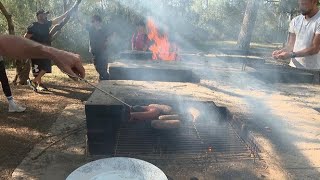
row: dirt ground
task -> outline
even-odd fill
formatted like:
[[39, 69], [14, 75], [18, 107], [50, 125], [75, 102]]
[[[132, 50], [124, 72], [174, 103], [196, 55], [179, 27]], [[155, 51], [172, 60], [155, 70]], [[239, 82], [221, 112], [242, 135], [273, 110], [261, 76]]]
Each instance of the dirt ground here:
[[[75, 82], [71, 80], [65, 75], [60, 72], [55, 66], [53, 69], [53, 73], [46, 75], [43, 80], [44, 82], [52, 92], [46, 93], [35, 93], [27, 86], [15, 86], [11, 85], [14, 97], [17, 102], [28, 107], [25, 113], [8, 113], [8, 105], [1, 89], [0, 104], [0, 179], [10, 179], [12, 172], [23, 159], [26, 155], [33, 147], [37, 143], [46, 135], [48, 130], [57, 117], [68, 104], [72, 104], [82, 102], [86, 100], [92, 92], [93, 88], [81, 82]], [[87, 79], [97, 83], [97, 76], [93, 66], [91, 65], [85, 65], [85, 69], [87, 70]], [[15, 74], [14, 69], [9, 69], [6, 71], [11, 82]]]

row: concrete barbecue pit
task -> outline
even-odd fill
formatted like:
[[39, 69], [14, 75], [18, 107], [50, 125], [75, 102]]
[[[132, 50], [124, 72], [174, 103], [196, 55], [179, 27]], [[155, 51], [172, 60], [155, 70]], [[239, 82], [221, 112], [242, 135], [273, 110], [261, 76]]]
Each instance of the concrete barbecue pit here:
[[309, 71], [293, 68], [286, 64], [274, 63], [267, 62], [265, 63], [257, 66], [255, 65], [251, 66], [257, 70], [253, 73], [249, 73], [251, 74], [255, 77], [264, 81], [268, 83], [313, 83], [314, 79], [314, 74]]
[[111, 80], [130, 80], [153, 81], [176, 82], [193, 82], [198, 83], [200, 80], [193, 71], [190, 66], [188, 67], [183, 63], [175, 61], [163, 61], [147, 60], [143, 61], [135, 60], [121, 60], [123, 61], [118, 61], [109, 64], [109, 71]]
[[120, 58], [123, 59], [127, 59], [142, 60], [151, 60], [152, 58], [152, 52], [134, 51], [125, 51], [120, 53]]
[[[210, 89], [191, 83], [169, 82], [139, 81], [124, 81], [101, 81], [97, 86], [131, 104], [166, 103], [174, 107], [185, 107], [185, 102], [202, 107], [201, 112], [212, 111], [208, 121], [211, 126], [201, 120], [195, 123], [198, 133], [190, 122], [173, 131], [158, 131], [153, 129], [146, 123], [127, 124], [122, 113], [126, 111], [123, 106], [96, 89], [86, 103], [85, 107], [74, 106], [63, 115], [71, 119], [60, 118], [54, 125], [54, 134], [65, 132], [66, 128], [70, 130], [86, 123], [84, 130], [66, 139], [65, 144], [52, 147], [36, 159], [31, 160], [43, 150], [43, 146], [52, 143], [52, 139], [46, 140], [32, 151], [30, 155], [17, 169], [14, 174], [14, 179], [35, 177], [63, 179], [75, 169], [85, 163], [97, 159], [108, 157], [120, 156], [135, 157], [149, 162], [157, 166], [171, 179], [189, 179], [196, 176], [199, 180], [217, 177], [230, 178], [234, 177], [253, 178], [265, 173], [263, 167], [263, 161], [259, 160], [254, 148], [250, 149], [250, 143], [242, 138], [249, 134], [241, 133], [242, 123], [233, 118], [226, 108], [218, 106], [214, 103], [214, 94]], [[247, 168], [255, 169], [255, 173], [240, 171]], [[77, 123], [69, 127], [70, 121]], [[106, 143], [106, 141], [115, 138], [113, 141]], [[53, 151], [56, 147], [60, 150]], [[61, 152], [61, 148], [66, 150]], [[95, 149], [98, 145], [100, 148]]]
[[[289, 67], [286, 65], [256, 56], [252, 55], [243, 55], [223, 54], [219, 53], [215, 54], [206, 54], [191, 53], [179, 55], [180, 60], [174, 61], [150, 60], [151, 52], [126, 51], [119, 54], [121, 59], [109, 64], [110, 79], [115, 80], [131, 80], [154, 81], [179, 82], [200, 82], [200, 76], [197, 67], [201, 64], [209, 67], [213, 64], [208, 64], [208, 58], [216, 66], [222, 65], [231, 67], [237, 64], [242, 66], [242, 70], [253, 76], [268, 83], [313, 83], [314, 75], [310, 72]], [[252, 68], [248, 70], [247, 66]], [[242, 62], [242, 65], [238, 64]]]
[[[165, 161], [169, 159], [182, 158], [196, 158], [205, 157], [218, 158], [220, 162], [227, 159], [232, 160], [236, 157], [245, 159], [257, 157], [259, 149], [255, 145], [241, 122], [233, 121], [232, 117], [226, 108], [216, 106], [214, 102], [210, 101], [197, 100], [181, 96], [179, 97], [174, 93], [170, 94], [153, 91], [157, 87], [162, 83], [138, 81], [132, 81], [132, 87], [129, 85], [121, 85], [122, 88], [112, 94], [131, 105], [146, 105], [154, 103], [170, 105], [179, 114], [187, 114], [186, 108], [191, 106], [200, 109], [201, 118], [194, 122], [187, 119], [183, 119], [180, 128], [171, 130], [157, 130], [152, 128], [149, 121], [130, 123], [128, 121], [129, 108], [112, 98], [107, 96], [96, 89], [88, 100], [85, 106], [87, 129], [87, 147], [88, 155], [101, 155], [124, 156], [134, 157], [147, 160], [154, 159]], [[190, 86], [190, 83], [165, 83], [177, 90], [179, 87]], [[102, 81], [98, 86], [105, 90], [109, 89], [107, 83]], [[116, 86], [122, 84], [115, 80], [114, 85]]]

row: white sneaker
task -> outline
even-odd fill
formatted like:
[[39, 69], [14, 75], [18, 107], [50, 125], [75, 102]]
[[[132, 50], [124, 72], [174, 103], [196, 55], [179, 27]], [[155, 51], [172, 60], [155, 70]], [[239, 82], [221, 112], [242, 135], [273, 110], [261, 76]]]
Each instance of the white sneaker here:
[[16, 104], [9, 104], [9, 108], [8, 112], [24, 112], [26, 109], [26, 107], [23, 107]]

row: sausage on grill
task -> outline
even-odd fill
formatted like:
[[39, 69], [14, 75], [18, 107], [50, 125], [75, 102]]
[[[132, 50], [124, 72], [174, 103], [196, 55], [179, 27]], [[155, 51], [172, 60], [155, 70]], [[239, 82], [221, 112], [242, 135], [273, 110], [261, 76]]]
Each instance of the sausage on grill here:
[[151, 126], [156, 129], [176, 129], [180, 127], [181, 121], [179, 120], [152, 120], [151, 122]]
[[180, 119], [179, 115], [175, 114], [173, 115], [163, 115], [159, 116], [159, 120], [176, 120]]
[[155, 107], [159, 109], [161, 112], [159, 113], [164, 114], [171, 114], [172, 112], [172, 107], [168, 106], [169, 105], [159, 104], [151, 104], [148, 106], [153, 107]]
[[160, 114], [160, 110], [158, 108], [149, 106], [143, 106], [141, 107], [145, 110], [142, 112], [131, 112], [130, 115], [130, 120], [128, 121], [141, 121], [150, 120], [158, 118], [158, 117]]

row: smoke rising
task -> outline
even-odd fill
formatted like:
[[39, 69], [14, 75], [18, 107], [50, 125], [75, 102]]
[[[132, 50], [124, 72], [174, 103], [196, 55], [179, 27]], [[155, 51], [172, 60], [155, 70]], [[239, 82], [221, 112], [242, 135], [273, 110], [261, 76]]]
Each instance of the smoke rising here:
[[[158, 28], [162, 31], [168, 33], [169, 40], [178, 44], [181, 62], [176, 62], [170, 63], [169, 67], [190, 69], [202, 79], [200, 84], [205, 85], [214, 90], [222, 92], [230, 96], [234, 96], [241, 99], [247, 103], [248, 107], [252, 107], [256, 104], [264, 104], [264, 98], [258, 99], [254, 99], [250, 94], [250, 90], [265, 92], [274, 92], [276, 88], [273, 84], [266, 84], [262, 81], [254, 76], [252, 76], [246, 72], [241, 72], [242, 61], [235, 57], [230, 60], [220, 57], [216, 57], [213, 55], [223, 55], [230, 58], [229, 54], [238, 53], [232, 49], [224, 48], [225, 45], [209, 47], [205, 53], [200, 54], [204, 49], [192, 39], [196, 37], [209, 38], [211, 34], [195, 26], [190, 20], [189, 13], [177, 11], [177, 5], [166, 6], [161, 0], [153, 1], [143, 0], [130, 3], [126, 0], [119, 0], [114, 2], [106, 1], [97, 1], [98, 12], [95, 8], [87, 8], [88, 14], [79, 13], [80, 18], [85, 19], [89, 19], [89, 14], [101, 14], [109, 27], [114, 29], [116, 33], [109, 48], [110, 53], [114, 53], [116, 55], [120, 52], [130, 49], [132, 33], [135, 31], [135, 23], [141, 20], [146, 21], [148, 17], [152, 17]], [[221, 37], [216, 38], [230, 40], [230, 38], [225, 36], [225, 32], [231, 32], [235, 31], [233, 28], [237, 29], [240, 25], [232, 24], [227, 28], [213, 22], [216, 26], [213, 30], [221, 32]], [[212, 123], [217, 123], [219, 118], [217, 118], [218, 113], [206, 109], [204, 112], [205, 119], [213, 119]], [[116, 14], [113, 12], [107, 12], [106, 9], [110, 9], [114, 4], [119, 5], [122, 10], [116, 9], [123, 14]], [[205, 109], [202, 105], [197, 104], [187, 105], [182, 103], [180, 109], [185, 109], [185, 106], [195, 106], [196, 108]], [[145, 64], [144, 67], [160, 67], [161, 63]], [[242, 90], [248, 94], [240, 95], [232, 91], [235, 89]], [[272, 38], [270, 34], [268, 39], [276, 39], [276, 32]], [[250, 110], [258, 113], [259, 108], [255, 108]], [[239, 14], [231, 16], [235, 19], [239, 18]], [[260, 29], [264, 29], [258, 24], [255, 28]], [[272, 71], [273, 75], [278, 76], [276, 71]], [[220, 87], [230, 87], [230, 89], [221, 89]], [[221, 17], [220, 22], [226, 18]], [[176, 101], [182, 101], [178, 97]], [[131, 75], [137, 76], [135, 72]], [[208, 54], [214, 54], [210, 57]], [[255, 71], [249, 68], [249, 71]], [[244, 59], [247, 57], [242, 55]], [[166, 68], [165, 64], [162, 68]], [[145, 77], [145, 74], [140, 75]], [[81, 38], [87, 38], [83, 36]], [[139, 66], [144, 63], [140, 63]], [[132, 74], [126, 74], [129, 76]]]

